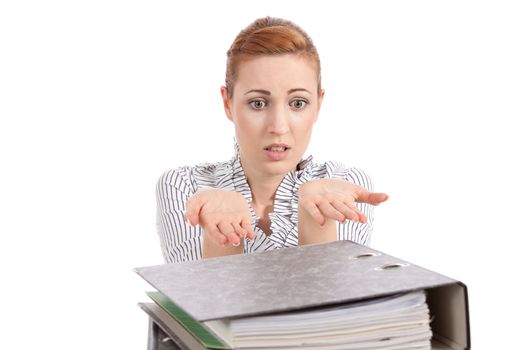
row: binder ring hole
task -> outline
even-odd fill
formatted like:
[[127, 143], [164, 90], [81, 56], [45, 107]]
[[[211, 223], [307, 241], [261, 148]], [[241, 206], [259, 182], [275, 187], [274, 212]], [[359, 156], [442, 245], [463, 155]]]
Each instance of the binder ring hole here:
[[406, 263], [396, 263], [392, 264], [388, 264], [378, 267], [375, 268], [375, 270], [391, 270], [399, 268], [408, 266], [410, 264]]
[[368, 252], [366, 253], [365, 253], [354, 256], [349, 257], [350, 260], [357, 259], [367, 258], [370, 257], [382, 255], [380, 253], [372, 252]]

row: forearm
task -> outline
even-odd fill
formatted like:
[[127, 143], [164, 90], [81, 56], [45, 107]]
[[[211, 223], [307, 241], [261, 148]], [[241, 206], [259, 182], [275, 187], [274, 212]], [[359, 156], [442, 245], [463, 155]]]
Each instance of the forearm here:
[[332, 219], [326, 218], [323, 226], [320, 226], [306, 210], [301, 206], [298, 207], [298, 239], [299, 245], [303, 245], [317, 243], [322, 243], [336, 241], [337, 239], [337, 232], [336, 221]]
[[212, 238], [203, 230], [203, 234], [202, 257], [203, 259], [231, 255], [242, 254], [244, 250], [244, 244], [242, 238], [239, 245], [240, 246], [235, 247], [230, 243], [228, 241], [227, 246], [223, 247], [214, 242]]

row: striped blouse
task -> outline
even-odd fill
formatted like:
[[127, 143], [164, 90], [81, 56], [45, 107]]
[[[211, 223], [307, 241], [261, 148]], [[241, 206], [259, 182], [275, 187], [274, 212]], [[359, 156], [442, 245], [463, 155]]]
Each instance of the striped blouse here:
[[[361, 170], [355, 167], [347, 168], [340, 163], [331, 161], [320, 164], [313, 163], [311, 156], [299, 163], [296, 170], [288, 173], [279, 186], [275, 195], [273, 212], [269, 214], [271, 234], [267, 236], [257, 225], [259, 218], [251, 206], [252, 194], [241, 165], [238, 146], [236, 143], [234, 156], [230, 161], [181, 167], [166, 171], [159, 179], [156, 187], [157, 207], [157, 227], [164, 259], [168, 263], [197, 260], [202, 258], [202, 242], [203, 232], [200, 226], [193, 227], [185, 222], [185, 209], [187, 200], [202, 187], [210, 187], [239, 192], [247, 199], [252, 218], [252, 227], [256, 237], [252, 240], [244, 239], [244, 253], [271, 250], [298, 245], [297, 215], [298, 201], [298, 190], [301, 184], [313, 179], [334, 178], [350, 181], [372, 191], [372, 185], [369, 177]], [[372, 231], [373, 217], [373, 206], [363, 203], [357, 203], [358, 208], [367, 216], [367, 224], [358, 223], [347, 220], [343, 223], [337, 223], [338, 240], [349, 240], [365, 245], [369, 244]]]

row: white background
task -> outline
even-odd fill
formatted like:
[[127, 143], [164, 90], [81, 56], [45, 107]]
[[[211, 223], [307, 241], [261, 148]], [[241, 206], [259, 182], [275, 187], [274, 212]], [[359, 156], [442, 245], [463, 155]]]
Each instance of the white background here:
[[162, 172], [175, 166], [230, 159], [233, 151], [233, 129], [222, 110], [219, 89], [224, 80], [225, 53], [237, 33], [257, 17], [271, 15], [294, 20], [310, 34], [320, 51], [326, 96], [309, 151], [319, 160], [333, 159], [364, 168], [374, 179], [376, 189], [389, 193], [392, 199], [377, 209], [372, 247], [465, 282], [469, 289], [472, 341], [475, 349], [506, 349], [522, 343], [523, 288], [522, 236], [524, 232], [523, 129], [525, 86], [525, 12], [522, 3], [506, 1], [363, 1], [359, 2], [293, 1], [227, 2], [107, 1], [3, 1], [0, 6], [0, 206], [1, 311], [0, 348], [81, 349], [145, 349], [147, 318], [135, 304], [146, 299], [143, 292], [149, 287], [131, 270], [135, 267], [163, 263], [155, 225], [155, 183]]

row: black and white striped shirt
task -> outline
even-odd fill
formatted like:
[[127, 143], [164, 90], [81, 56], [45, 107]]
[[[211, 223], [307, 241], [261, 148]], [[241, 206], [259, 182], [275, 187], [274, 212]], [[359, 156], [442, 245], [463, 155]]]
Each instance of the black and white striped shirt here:
[[[238, 145], [236, 144], [235, 155], [230, 161], [202, 164], [195, 166], [186, 166], [166, 171], [160, 178], [156, 186], [157, 206], [157, 228], [164, 258], [167, 263], [197, 260], [202, 258], [202, 230], [200, 226], [193, 227], [185, 222], [186, 201], [202, 187], [210, 187], [239, 192], [247, 199], [252, 217], [252, 228], [255, 233], [255, 240], [244, 239], [244, 253], [270, 250], [298, 245], [297, 215], [298, 203], [298, 190], [301, 184], [313, 179], [334, 178], [350, 181], [372, 191], [372, 185], [369, 177], [359, 168], [347, 168], [340, 163], [331, 161], [320, 164], [313, 163], [311, 156], [298, 164], [297, 171], [289, 172], [278, 187], [274, 201], [274, 212], [269, 214], [271, 235], [267, 235], [256, 226], [259, 219], [251, 206], [252, 194], [240, 162]], [[361, 244], [368, 245], [371, 237], [373, 220], [373, 206], [357, 202], [357, 207], [367, 216], [367, 224], [357, 223], [348, 220], [343, 223], [337, 223], [338, 240], [351, 240]]]

